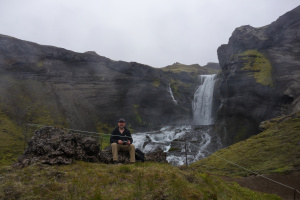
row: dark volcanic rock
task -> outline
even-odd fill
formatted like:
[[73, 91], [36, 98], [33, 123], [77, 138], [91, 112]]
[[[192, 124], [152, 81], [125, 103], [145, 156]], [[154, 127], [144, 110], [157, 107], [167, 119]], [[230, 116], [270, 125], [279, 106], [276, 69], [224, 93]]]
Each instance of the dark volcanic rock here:
[[220, 95], [220, 108], [217, 115], [216, 127], [221, 134], [224, 143], [228, 145], [247, 138], [251, 135], [259, 133], [258, 125], [263, 121], [277, 116], [283, 114], [289, 114], [300, 110], [300, 19], [300, 6], [287, 13], [271, 24], [260, 28], [254, 28], [250, 26], [243, 26], [236, 29], [231, 36], [227, 45], [223, 45], [219, 47], [218, 52], [219, 61], [222, 68], [222, 72], [218, 84], [220, 90], [216, 92]]
[[[63, 164], [71, 164], [75, 160], [79, 160], [89, 162], [99, 162], [108, 164], [113, 163], [112, 156], [112, 151], [111, 146], [106, 147], [104, 151], [100, 151], [99, 146], [100, 148], [99, 142], [95, 138], [84, 136], [78, 133], [69, 132], [64, 129], [51, 127], [47, 127], [36, 131], [33, 136], [28, 143], [28, 146], [23, 155], [18, 158], [18, 162], [17, 162], [12, 166], [20, 168], [37, 163], [48, 164], [52, 165]], [[166, 162], [166, 156], [167, 154], [162, 151], [157, 151], [145, 155], [145, 161]], [[119, 162], [125, 164], [130, 163], [129, 157], [129, 152], [123, 151], [119, 151]]]
[[[114, 61], [98, 55], [94, 52], [78, 53], [56, 47], [40, 45], [0, 34], [0, 78], [1, 82], [0, 95], [0, 101], [12, 102], [17, 95], [11, 92], [11, 88], [19, 89], [24, 93], [19, 99], [25, 96], [38, 102], [39, 106], [47, 109], [51, 112], [56, 111], [55, 116], [60, 115], [70, 127], [75, 129], [95, 131], [100, 124], [107, 124], [114, 126], [118, 118], [124, 117], [135, 130], [149, 129], [170, 123], [189, 122], [192, 116], [191, 102], [197, 82], [195, 78], [184, 72], [179, 74], [168, 72], [135, 62]], [[173, 91], [177, 104], [173, 100], [169, 90], [170, 85]], [[21, 116], [14, 114], [13, 118], [23, 121], [26, 120]], [[12, 111], [3, 106], [0, 110], [7, 110], [8, 115], [12, 115]], [[21, 101], [19, 110], [26, 110]], [[60, 120], [56, 123], [63, 124]]]
[[19, 167], [24, 167], [36, 163], [51, 164], [49, 165], [60, 164], [71, 164], [73, 160], [81, 160], [91, 162], [98, 162], [99, 144], [97, 140], [93, 138], [83, 136], [77, 133], [72, 133], [65, 130], [64, 129], [47, 127], [36, 131], [33, 137], [29, 140], [28, 146], [23, 155], [18, 158], [18, 162], [13, 165]]

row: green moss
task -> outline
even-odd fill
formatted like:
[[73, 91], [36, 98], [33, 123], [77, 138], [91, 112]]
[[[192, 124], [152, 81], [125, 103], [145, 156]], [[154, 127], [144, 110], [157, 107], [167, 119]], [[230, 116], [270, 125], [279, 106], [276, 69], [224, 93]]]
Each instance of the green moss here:
[[181, 149], [177, 148], [172, 148], [172, 146], [169, 150], [169, 152], [174, 151], [179, 151]]
[[111, 123], [104, 122], [100, 122], [100, 120], [97, 124], [97, 132], [99, 133], [110, 134], [114, 128], [115, 127], [110, 124]]
[[138, 125], [143, 125], [143, 121], [140, 115], [138, 110], [140, 106], [139, 105], [135, 105], [133, 106], [134, 108], [134, 114], [135, 114], [134, 118]]
[[258, 52], [258, 50], [249, 50], [240, 54], [239, 57], [246, 61], [245, 66], [241, 69], [248, 72], [249, 76], [253, 76], [256, 80], [256, 82], [261, 84], [267, 86], [273, 87], [272, 72], [272, 66], [270, 62], [262, 53]]
[[[295, 169], [300, 168], [300, 155], [299, 157], [300, 147], [299, 143], [300, 139], [300, 113], [287, 116], [276, 118], [265, 123], [267, 126], [265, 131], [246, 140], [235, 144], [227, 148], [218, 151], [214, 154], [253, 171], [267, 173], [284, 172]], [[192, 164], [193, 167], [214, 173], [235, 176], [235, 175], [244, 176], [251, 174], [251, 173], [240, 168], [212, 155], [207, 158]]]
[[0, 88], [0, 121], [0, 133], [1, 141], [6, 148], [0, 148], [0, 164], [11, 163], [15, 161], [17, 157], [21, 154], [27, 145], [27, 141], [30, 139], [34, 132], [38, 127], [27, 126], [28, 123], [33, 124], [51, 125], [59, 127], [67, 127], [67, 121], [57, 107], [55, 98], [48, 95], [45, 85], [44, 85], [37, 81], [29, 80], [18, 80], [3, 76], [1, 76], [0, 83], [4, 86]]
[[100, 133], [104, 133], [100, 135], [99, 142], [101, 146], [102, 151], [105, 147], [106, 147], [110, 145], [110, 135], [106, 135], [106, 134], [110, 134], [115, 127], [110, 124], [111, 123], [103, 122], [98, 122], [97, 125], [97, 132]]
[[134, 165], [110, 165], [95, 163], [89, 163], [77, 162], [73, 164], [65, 166], [57, 166], [39, 165], [31, 166], [18, 170], [13, 170], [9, 167], [4, 167], [0, 168], [1, 175], [0, 194], [0, 199], [198, 199], [218, 199], [222, 200], [233, 199], [242, 199], [253, 200], [260, 199], [264, 200], [273, 199], [279, 199], [277, 196], [255, 192], [231, 182], [227, 182], [217, 177], [204, 173], [199, 173], [188, 169], [182, 170], [176, 167], [166, 164], [161, 164], [148, 162], [144, 163], [137, 163]]
[[214, 69], [207, 67], [201, 67], [200, 65], [196, 64], [188, 65], [177, 63], [176, 64], [170, 65], [166, 67], [160, 69], [164, 70], [163, 71], [176, 73], [180, 73], [185, 72], [192, 76], [192, 77], [197, 78], [198, 75], [203, 74], [215, 74], [219, 72], [219, 70]]
[[44, 63], [43, 65], [43, 61], [38, 61], [36, 64], [36, 66], [40, 68], [41, 67], [43, 67]]
[[0, 161], [0, 165], [11, 164], [16, 161], [16, 158], [23, 152], [25, 145], [26, 147], [26, 141], [25, 143], [24, 138], [25, 130], [23, 129], [14, 122], [4, 113], [0, 111]]
[[161, 83], [162, 82], [158, 79], [154, 79], [156, 80], [153, 80], [152, 85], [155, 87], [159, 87], [159, 86]]
[[183, 84], [182, 82], [177, 80], [177, 81], [173, 79], [172, 79], [170, 83], [170, 86], [172, 90], [172, 92], [175, 98], [177, 99], [181, 97], [181, 95], [179, 91], [180, 89], [179, 90], [180, 85], [184, 85]]

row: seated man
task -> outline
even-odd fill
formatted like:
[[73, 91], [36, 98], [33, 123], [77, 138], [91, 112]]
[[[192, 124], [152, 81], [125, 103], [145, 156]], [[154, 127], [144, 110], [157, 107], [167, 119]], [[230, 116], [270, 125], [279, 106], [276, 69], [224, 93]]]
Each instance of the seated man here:
[[124, 118], [120, 118], [118, 122], [118, 127], [117, 127], [113, 130], [111, 134], [110, 141], [112, 147], [112, 151], [114, 164], [117, 164], [118, 162], [118, 151], [129, 151], [130, 155], [130, 163], [135, 163], [135, 146], [132, 144], [133, 140], [130, 132], [125, 126], [125, 120]]

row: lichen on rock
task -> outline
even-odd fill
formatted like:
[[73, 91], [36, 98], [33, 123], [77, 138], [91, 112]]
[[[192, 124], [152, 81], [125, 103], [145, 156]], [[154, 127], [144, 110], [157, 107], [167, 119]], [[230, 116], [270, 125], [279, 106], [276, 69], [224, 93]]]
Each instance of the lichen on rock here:
[[36, 163], [51, 164], [49, 165], [60, 164], [71, 164], [75, 160], [80, 160], [92, 162], [98, 162], [99, 142], [95, 138], [89, 137], [84, 136], [78, 133], [73, 133], [61, 128], [46, 127], [40, 129], [35, 132], [33, 136], [28, 143], [28, 146], [23, 155], [18, 158], [18, 162], [13, 165], [15, 167], [24, 167]]
[[253, 50], [249, 50], [245, 51], [239, 55], [239, 59], [240, 58], [246, 61], [243, 68], [240, 69], [245, 70], [245, 71], [249, 72], [249, 76], [253, 76], [256, 80], [256, 82], [261, 84], [267, 86], [273, 87], [272, 72], [272, 66], [269, 60], [261, 53], [257, 50], [255, 49]]

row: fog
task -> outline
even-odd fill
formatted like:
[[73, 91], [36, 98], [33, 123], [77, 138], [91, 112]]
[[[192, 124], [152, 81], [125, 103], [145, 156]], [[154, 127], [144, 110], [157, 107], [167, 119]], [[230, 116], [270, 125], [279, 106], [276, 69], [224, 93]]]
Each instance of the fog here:
[[226, 44], [235, 28], [244, 25], [250, 25], [254, 27], [259, 27], [267, 25], [274, 21], [279, 17], [299, 5], [298, 0], [225, 0], [191, 0], [187, 1], [179, 0], [112, 0], [108, 1], [98, 0], [81, 1], [77, 0], [42, 0], [12, 0], [8, 1], [0, 0], [0, 34], [8, 35], [17, 38], [42, 44], [60, 47], [78, 52], [94, 51], [101, 55], [114, 60], [133, 61], [156, 67], [163, 67], [178, 62], [186, 64], [197, 64], [204, 65], [208, 62], [218, 62], [217, 55], [217, 48], [222, 44]]

